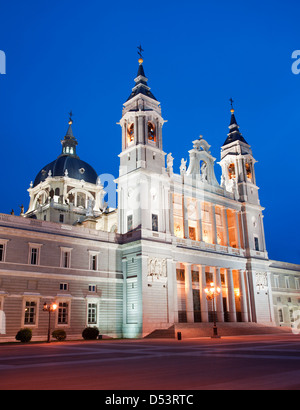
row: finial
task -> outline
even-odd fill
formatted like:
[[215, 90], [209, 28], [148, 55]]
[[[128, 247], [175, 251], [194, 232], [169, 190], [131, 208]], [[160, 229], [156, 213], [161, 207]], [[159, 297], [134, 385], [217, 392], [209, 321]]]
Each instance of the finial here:
[[72, 109], [69, 114], [69, 122], [68, 122], [70, 126], [73, 122], [72, 119], [72, 114], [73, 116], [72, 111]]
[[136, 48], [139, 50], [138, 53], [140, 57], [138, 61], [140, 65], [141, 64], [143, 63], [143, 59], [142, 52], [144, 51], [141, 46], [140, 44], [140, 46]]
[[233, 102], [234, 102], [232, 98], [229, 99], [229, 100], [231, 104], [231, 110], [230, 110], [233, 115], [234, 112], [233, 106]]

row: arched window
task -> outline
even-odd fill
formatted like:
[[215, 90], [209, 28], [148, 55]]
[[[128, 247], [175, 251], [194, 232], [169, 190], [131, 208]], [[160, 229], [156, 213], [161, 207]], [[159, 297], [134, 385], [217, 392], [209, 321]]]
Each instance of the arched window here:
[[151, 141], [156, 142], [156, 138], [155, 127], [153, 123], [152, 122], [148, 122], [148, 140]]
[[82, 207], [85, 208], [86, 196], [82, 193], [77, 193], [77, 205], [78, 207]]
[[251, 166], [249, 163], [246, 163], [245, 165], [247, 178], [251, 180], [252, 179]]
[[132, 123], [128, 125], [127, 132], [127, 140], [128, 144], [129, 144], [134, 141], [134, 124]]
[[235, 167], [233, 163], [231, 163], [228, 168], [228, 173], [229, 179], [235, 178]]

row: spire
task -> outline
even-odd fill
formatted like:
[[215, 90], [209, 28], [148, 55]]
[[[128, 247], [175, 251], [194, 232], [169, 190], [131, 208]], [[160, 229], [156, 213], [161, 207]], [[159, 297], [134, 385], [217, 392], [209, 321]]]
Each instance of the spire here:
[[156, 100], [154, 96], [150, 91], [150, 89], [147, 84], [148, 79], [145, 74], [143, 66], [143, 62], [142, 51], [144, 51], [140, 45], [138, 48], [139, 59], [138, 60], [139, 64], [137, 76], [134, 80], [136, 84], [134, 88], [133, 87], [132, 92], [127, 100], [127, 101], [133, 98], [139, 94], [142, 94]]
[[62, 151], [61, 155], [73, 156], [78, 158], [76, 154], [76, 147], [78, 144], [77, 139], [74, 137], [72, 129], [72, 122], [73, 124], [72, 115], [73, 117], [72, 111], [70, 111], [69, 116], [69, 120], [68, 124], [69, 124], [67, 132], [64, 138], [61, 142], [63, 147], [62, 146]]
[[239, 130], [239, 126], [237, 123], [234, 113], [233, 102], [232, 98], [230, 98], [231, 108], [230, 113], [231, 111], [231, 118], [229, 128], [230, 132], [227, 134], [228, 136], [226, 140], [223, 145], [223, 146], [235, 141], [240, 141], [245, 143], [248, 144], [244, 138], [243, 137]]

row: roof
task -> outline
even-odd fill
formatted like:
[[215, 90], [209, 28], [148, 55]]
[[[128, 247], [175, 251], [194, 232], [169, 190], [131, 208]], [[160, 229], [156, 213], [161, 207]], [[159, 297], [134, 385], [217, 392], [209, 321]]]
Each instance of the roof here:
[[155, 100], [157, 100], [156, 99], [150, 90], [150, 89], [147, 84], [148, 79], [147, 79], [145, 75], [144, 70], [142, 63], [140, 63], [139, 66], [137, 76], [134, 81], [136, 82], [136, 84], [127, 100], [127, 101], [133, 98], [139, 94], [143, 94], [144, 95]]
[[82, 160], [77, 157], [66, 155], [60, 155], [57, 159], [48, 164], [42, 168], [37, 175], [34, 181], [33, 186], [37, 185], [41, 182], [45, 181], [48, 176], [55, 177], [59, 177], [67, 176], [79, 180], [83, 180], [86, 182], [96, 184], [98, 176], [95, 170], [89, 164]]
[[249, 145], [246, 141], [242, 135], [239, 130], [239, 126], [238, 125], [234, 114], [234, 110], [232, 108], [231, 113], [231, 119], [229, 127], [230, 132], [229, 133], [223, 145], [224, 146], [229, 144], [235, 141], [240, 141], [245, 143], [248, 145]]

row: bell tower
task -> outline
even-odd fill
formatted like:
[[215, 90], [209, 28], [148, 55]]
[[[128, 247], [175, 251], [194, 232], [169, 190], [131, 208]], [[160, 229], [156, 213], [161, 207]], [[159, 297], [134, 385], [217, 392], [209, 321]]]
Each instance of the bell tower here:
[[232, 104], [234, 100], [230, 99], [231, 103], [231, 118], [229, 128], [229, 132], [225, 141], [221, 149], [221, 159], [220, 163], [222, 170], [221, 184], [225, 189], [233, 194], [233, 198], [238, 201], [243, 203], [242, 208], [242, 212], [244, 232], [245, 246], [249, 256], [254, 252], [262, 252], [267, 258], [262, 212], [264, 208], [260, 204], [258, 192], [259, 188], [256, 184], [254, 165], [256, 161], [253, 156], [251, 148], [239, 130], [239, 126], [236, 120]]
[[122, 151], [119, 156], [120, 158], [120, 175], [130, 172], [136, 169], [142, 168], [159, 173], [162, 173], [165, 166], [165, 154], [162, 149], [162, 128], [164, 121], [161, 115], [161, 109], [160, 104], [156, 99], [150, 90], [143, 66], [143, 59], [140, 52], [139, 64], [137, 76], [134, 80], [135, 84], [129, 97], [123, 107], [122, 117], [119, 123], [122, 128]]
[[138, 71], [132, 91], [123, 107], [122, 117], [119, 123], [122, 129], [122, 150], [120, 154], [120, 165], [118, 182], [118, 227], [119, 233], [125, 233], [137, 229], [144, 229], [143, 233], [152, 231], [169, 232], [169, 220], [166, 210], [168, 209], [169, 193], [166, 181], [168, 177], [165, 165], [165, 153], [162, 147], [162, 127], [165, 122], [162, 117], [160, 104], [150, 90], [143, 66], [143, 60], [140, 49]]
[[246, 201], [255, 204], [259, 204], [258, 191], [256, 184], [254, 165], [256, 161], [253, 156], [251, 148], [244, 138], [240, 131], [234, 114], [234, 110], [232, 104], [234, 100], [230, 99], [231, 103], [231, 118], [229, 128], [229, 132], [225, 141], [221, 149], [221, 159], [220, 164], [222, 168], [222, 178], [221, 185], [225, 186], [226, 190], [234, 193], [235, 198], [243, 202]]

